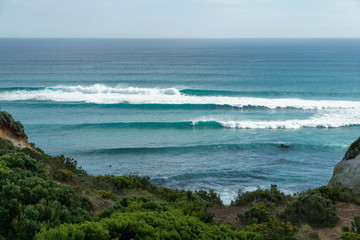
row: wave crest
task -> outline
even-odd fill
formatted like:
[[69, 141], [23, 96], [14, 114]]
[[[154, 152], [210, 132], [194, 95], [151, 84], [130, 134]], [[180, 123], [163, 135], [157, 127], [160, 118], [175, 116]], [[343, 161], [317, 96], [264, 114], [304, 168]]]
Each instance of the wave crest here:
[[236, 107], [236, 108], [253, 107], [260, 107], [272, 109], [281, 108], [291, 108], [309, 110], [336, 109], [360, 109], [360, 101], [314, 100], [308, 100], [293, 98], [271, 98], [242, 97], [230, 96], [202, 96], [188, 95], [175, 88], [148, 88], [126, 87], [116, 86], [118, 87], [111, 87], [100, 84], [95, 84], [90, 86], [58, 86], [41, 89], [12, 90], [2, 92], [0, 96], [0, 101], [12, 101], [31, 100], [42, 101], [65, 102], [78, 102], [102, 104], [171, 104], [175, 105], [186, 104], [193, 104], [202, 105], [207, 104]]

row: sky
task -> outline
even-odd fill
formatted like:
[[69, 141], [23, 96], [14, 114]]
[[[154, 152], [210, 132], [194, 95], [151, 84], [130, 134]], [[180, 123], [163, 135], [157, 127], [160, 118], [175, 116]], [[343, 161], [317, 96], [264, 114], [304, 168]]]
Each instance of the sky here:
[[360, 0], [0, 0], [0, 37], [59, 38], [331, 38], [360, 38]]

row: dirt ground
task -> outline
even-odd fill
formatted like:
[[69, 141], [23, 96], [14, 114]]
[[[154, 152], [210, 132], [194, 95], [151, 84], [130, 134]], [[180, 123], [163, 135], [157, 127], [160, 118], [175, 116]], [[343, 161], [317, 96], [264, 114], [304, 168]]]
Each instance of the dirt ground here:
[[[356, 215], [360, 215], [360, 206], [355, 205], [347, 203], [337, 203], [336, 206], [340, 219], [338, 223], [335, 227], [331, 228], [311, 228], [310, 230], [315, 233], [317, 232], [321, 240], [336, 240], [340, 239], [342, 232], [342, 226], [345, 225], [350, 226], [351, 222]], [[244, 213], [247, 207], [238, 207], [226, 206], [224, 207], [211, 207], [208, 211], [215, 214], [214, 221], [224, 224], [231, 224], [242, 228], [243, 226], [237, 218], [237, 214], [240, 212]]]

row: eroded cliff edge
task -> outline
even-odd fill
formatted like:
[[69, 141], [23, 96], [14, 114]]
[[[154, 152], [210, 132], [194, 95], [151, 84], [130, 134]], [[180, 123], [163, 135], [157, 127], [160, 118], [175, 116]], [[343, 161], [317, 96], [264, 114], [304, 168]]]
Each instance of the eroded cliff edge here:
[[24, 131], [24, 127], [20, 121], [15, 121], [11, 114], [8, 113], [4, 111], [0, 111], [0, 137], [6, 139], [10, 140], [15, 146], [22, 148], [28, 147], [29, 148], [35, 149], [29, 144], [27, 135]]

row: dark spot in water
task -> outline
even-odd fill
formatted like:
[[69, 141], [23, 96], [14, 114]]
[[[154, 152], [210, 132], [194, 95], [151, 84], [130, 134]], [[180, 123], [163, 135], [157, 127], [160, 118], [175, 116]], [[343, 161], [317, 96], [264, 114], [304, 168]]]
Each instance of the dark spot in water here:
[[290, 145], [280, 144], [279, 148], [282, 149], [289, 149], [292, 147], [288, 146]]

